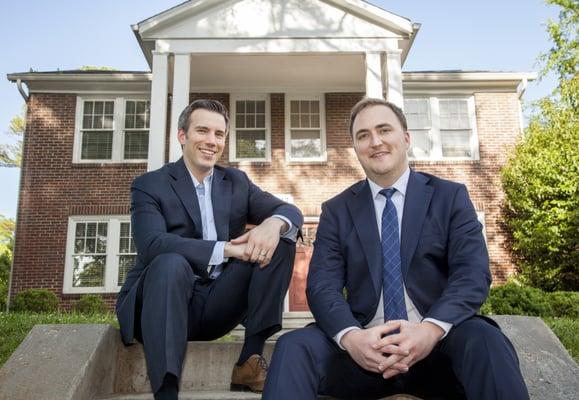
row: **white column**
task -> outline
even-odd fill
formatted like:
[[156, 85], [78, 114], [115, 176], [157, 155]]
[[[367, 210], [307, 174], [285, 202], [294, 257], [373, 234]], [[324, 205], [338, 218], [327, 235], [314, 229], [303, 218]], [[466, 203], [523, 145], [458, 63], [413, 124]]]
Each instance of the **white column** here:
[[171, 120], [169, 158], [171, 162], [176, 161], [182, 154], [182, 149], [177, 137], [178, 127], [178, 119], [180, 114], [189, 103], [190, 81], [190, 53], [179, 53], [174, 56], [173, 90], [172, 95]]
[[153, 51], [153, 58], [151, 96], [151, 110], [148, 153], [148, 171], [157, 169], [164, 165], [165, 161], [165, 141], [167, 114], [168, 76], [168, 54], [155, 51]]
[[366, 77], [365, 81], [366, 89], [366, 96], [373, 98], [383, 98], [382, 71], [381, 52], [365, 52]]
[[385, 66], [387, 81], [387, 100], [395, 104], [401, 108], [403, 108], [403, 91], [402, 82], [401, 59], [401, 50], [391, 50], [386, 53], [386, 61]]

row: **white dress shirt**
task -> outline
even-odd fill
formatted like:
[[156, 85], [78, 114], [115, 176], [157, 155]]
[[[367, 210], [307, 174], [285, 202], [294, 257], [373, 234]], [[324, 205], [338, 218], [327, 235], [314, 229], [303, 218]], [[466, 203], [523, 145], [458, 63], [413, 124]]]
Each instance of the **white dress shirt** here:
[[[405, 196], [411, 169], [407, 168], [402, 175], [391, 187], [396, 189], [391, 198], [391, 200], [395, 207], [397, 214], [399, 230], [398, 231], [400, 241]], [[386, 205], [386, 198], [379, 193], [383, 188], [368, 178], [368, 181], [372, 195], [379, 235], [381, 236], [382, 213]], [[419, 312], [408, 295], [404, 285], [404, 295], [407, 313], [408, 317], [408, 321], [417, 323], [423, 321], [422, 315]], [[364, 328], [369, 328], [384, 324], [384, 309], [383, 294], [381, 290], [380, 298], [376, 313], [372, 319]], [[452, 328], [452, 324], [427, 317], [424, 321], [428, 321], [435, 324], [443, 329], [445, 333], [444, 338]], [[334, 336], [334, 339], [340, 348], [344, 349], [341, 344], [341, 340], [344, 335], [351, 330], [360, 328], [352, 326], [344, 329]]]

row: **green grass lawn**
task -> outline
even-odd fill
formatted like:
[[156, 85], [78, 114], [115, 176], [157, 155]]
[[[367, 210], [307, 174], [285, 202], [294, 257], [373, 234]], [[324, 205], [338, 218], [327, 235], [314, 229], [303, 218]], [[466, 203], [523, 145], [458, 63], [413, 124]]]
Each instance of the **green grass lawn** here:
[[[0, 312], [0, 356], [0, 367], [4, 364], [13, 352], [24, 339], [33, 326], [37, 324], [67, 324], [108, 323], [118, 328], [118, 324], [115, 315], [111, 313], [107, 314], [86, 315], [71, 313], [51, 313], [47, 314], [25, 313], [12, 313]], [[577, 363], [579, 363], [579, 320], [568, 318], [544, 318], [547, 325], [552, 329]], [[228, 335], [219, 340], [227, 341], [232, 340]]]

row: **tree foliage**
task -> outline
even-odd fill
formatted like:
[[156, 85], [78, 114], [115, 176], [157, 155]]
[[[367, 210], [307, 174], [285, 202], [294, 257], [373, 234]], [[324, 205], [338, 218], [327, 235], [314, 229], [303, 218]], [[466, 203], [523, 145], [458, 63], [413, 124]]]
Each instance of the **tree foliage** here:
[[0, 144], [0, 167], [20, 167], [22, 159], [22, 141], [26, 125], [26, 121], [25, 116], [26, 112], [26, 108], [24, 105], [22, 112], [12, 118], [7, 133], [11, 140], [16, 142], [13, 144], [8, 143]]
[[12, 252], [14, 236], [14, 229], [15, 225], [14, 220], [12, 220], [0, 215], [0, 311], [2, 311], [6, 308], [6, 304], [8, 291], [9, 272], [11, 267], [12, 259]]
[[577, 70], [579, 58], [578, 23], [579, 3], [575, 0], [548, 0], [548, 3], [561, 7], [558, 22], [549, 22], [548, 31], [554, 46], [540, 58], [546, 63], [541, 76], [553, 71], [558, 79], [558, 85], [553, 94], [538, 101], [528, 127], [502, 172], [502, 182], [506, 197], [505, 208], [505, 222], [512, 236], [512, 251], [523, 280], [534, 286], [547, 290], [579, 290], [579, 139], [578, 108], [579, 78]]

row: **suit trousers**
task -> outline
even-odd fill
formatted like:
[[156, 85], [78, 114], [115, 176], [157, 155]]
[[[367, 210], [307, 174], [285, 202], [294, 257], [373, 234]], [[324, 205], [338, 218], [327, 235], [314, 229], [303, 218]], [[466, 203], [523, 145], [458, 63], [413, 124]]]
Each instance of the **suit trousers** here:
[[526, 387], [519, 369], [518, 359], [512, 345], [499, 329], [480, 317], [474, 317], [452, 328], [448, 335], [435, 347], [429, 356], [413, 365], [408, 372], [386, 380], [379, 374], [367, 371], [355, 363], [353, 359], [315, 325], [285, 334], [278, 340], [268, 373], [263, 396], [264, 400], [317, 399], [317, 394], [324, 394], [339, 398], [360, 399], [374, 399], [401, 393], [410, 394], [426, 399], [478, 399], [482, 400], [501, 399], [517, 400], [529, 398]]
[[246, 328], [246, 337], [258, 333], [267, 337], [281, 329], [284, 297], [291, 279], [295, 254], [295, 243], [281, 239], [269, 265], [262, 269], [256, 264], [233, 259], [225, 265], [221, 274], [215, 279], [202, 279], [194, 275], [188, 262], [181, 254], [167, 253], [158, 256], [146, 267], [137, 296], [137, 317], [141, 317], [136, 337], [143, 343], [149, 377], [153, 393], [159, 389], [167, 372], [180, 377], [188, 340], [214, 340], [229, 332], [242, 321]]

